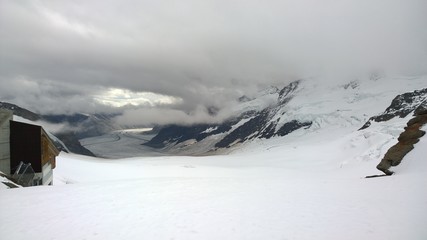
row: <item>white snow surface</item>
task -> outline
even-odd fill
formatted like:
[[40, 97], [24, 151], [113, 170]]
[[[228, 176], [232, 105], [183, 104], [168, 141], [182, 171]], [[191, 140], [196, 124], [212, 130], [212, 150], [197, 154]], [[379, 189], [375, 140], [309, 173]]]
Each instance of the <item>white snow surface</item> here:
[[397, 173], [390, 177], [367, 179], [363, 176], [380, 173], [374, 169], [379, 160], [377, 156], [385, 151], [394, 141], [384, 134], [361, 131], [324, 141], [320, 138], [313, 137], [309, 143], [289, 142], [274, 146], [272, 141], [267, 149], [262, 143], [232, 155], [200, 157], [153, 157], [116, 160], [99, 159], [61, 153], [54, 174], [55, 186], [14, 189], [0, 189], [0, 239], [319, 239], [425, 239], [427, 235], [425, 224], [427, 217], [427, 160], [427, 138], [423, 137], [414, 150], [407, 155], [401, 165], [392, 170]]
[[[93, 158], [63, 153], [57, 159], [57, 166], [54, 172], [54, 186], [11, 189], [0, 189], [0, 239], [70, 239], [154, 239], [158, 240], [225, 239], [302, 239], [427, 239], [427, 160], [427, 137], [423, 137], [397, 167], [391, 169], [396, 173], [392, 176], [366, 179], [367, 175], [381, 174], [375, 167], [389, 147], [396, 143], [399, 134], [412, 115], [404, 119], [396, 118], [384, 123], [374, 123], [367, 129], [357, 131], [365, 119], [351, 120], [353, 115], [370, 117], [383, 111], [397, 94], [418, 89], [426, 78], [406, 84], [401, 90], [386, 85], [381, 93], [374, 85], [369, 88], [372, 95], [369, 99], [377, 98], [377, 104], [363, 98], [348, 100], [360, 102], [348, 111], [340, 111], [335, 115], [326, 114], [334, 111], [327, 103], [332, 96], [313, 92], [319, 99], [317, 106], [304, 105], [311, 111], [298, 112], [301, 117], [318, 117], [317, 127], [309, 130], [300, 129], [284, 137], [276, 137], [268, 140], [258, 139], [235, 148], [227, 155], [197, 157], [183, 156], [163, 156], [110, 159]], [[301, 96], [299, 104], [290, 102], [289, 109], [295, 111], [297, 107], [305, 104]], [[306, 97], [307, 104], [314, 98]], [[342, 107], [350, 107], [344, 101]]]

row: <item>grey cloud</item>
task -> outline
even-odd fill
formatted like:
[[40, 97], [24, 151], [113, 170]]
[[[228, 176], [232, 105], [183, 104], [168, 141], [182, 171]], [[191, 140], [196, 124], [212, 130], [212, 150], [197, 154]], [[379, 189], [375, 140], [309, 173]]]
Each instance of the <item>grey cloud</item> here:
[[427, 68], [427, 2], [422, 0], [321, 1], [311, 0], [260, 1], [253, 0], [221, 1], [177, 1], [173, 0], [157, 1], [97, 1], [16, 1], [0, 0], [0, 100], [8, 100], [40, 111], [53, 112], [112, 111], [109, 107], [101, 105], [93, 100], [93, 96], [109, 88], [117, 88], [158, 93], [183, 99], [182, 104], [170, 106], [167, 110], [150, 110], [150, 116], [134, 114], [136, 119], [161, 119], [160, 112], [168, 112], [171, 119], [193, 112], [204, 119], [200, 106], [215, 106], [223, 108], [233, 99], [271, 84], [283, 84], [296, 78], [329, 72], [348, 74], [373, 68], [397, 71], [425, 72]]
[[92, 100], [91, 94], [100, 90], [93, 88], [82, 88], [77, 85], [46, 80], [39, 80], [29, 79], [21, 76], [5, 82], [0, 89], [1, 100], [14, 103], [18, 105], [39, 113], [43, 113], [47, 114], [51, 113], [64, 114], [71, 114], [77, 112], [95, 112], [99, 111], [106, 112], [113, 112], [114, 110], [107, 106], [102, 105]]
[[[170, 124], [176, 124], [187, 125], [203, 123], [218, 123], [228, 119], [229, 117], [233, 116], [231, 109], [227, 108], [221, 110], [214, 115], [210, 114], [207, 108], [202, 105], [198, 105], [189, 112], [181, 110], [175, 109], [158, 107], [154, 108], [150, 107], [144, 107], [136, 109], [128, 109], [123, 112], [123, 114], [115, 118], [115, 121], [119, 124], [123, 126], [133, 126], [137, 125], [144, 126], [163, 125]], [[234, 105], [236, 103], [231, 102], [230, 105]]]

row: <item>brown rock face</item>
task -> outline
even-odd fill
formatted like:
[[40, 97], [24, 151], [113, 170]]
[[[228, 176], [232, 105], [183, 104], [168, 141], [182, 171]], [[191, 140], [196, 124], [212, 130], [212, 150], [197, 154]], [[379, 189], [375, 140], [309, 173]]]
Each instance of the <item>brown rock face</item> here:
[[424, 103], [420, 106], [414, 112], [415, 117], [408, 121], [405, 131], [401, 133], [398, 139], [399, 142], [388, 150], [381, 161], [377, 166], [377, 169], [383, 172], [388, 175], [392, 175], [394, 173], [388, 169], [391, 167], [399, 165], [406, 154], [414, 148], [414, 144], [416, 144], [422, 136], [424, 136], [426, 132], [419, 129], [427, 122], [427, 109]]
[[425, 135], [425, 132], [419, 129], [419, 127], [415, 128], [408, 128], [403, 132], [400, 135], [398, 139], [399, 143], [403, 144], [404, 145], [408, 145], [417, 143], [421, 137]]
[[426, 112], [415, 116], [415, 117], [408, 121], [407, 126], [409, 127], [417, 124], [421, 125], [418, 127], [420, 127], [425, 123], [427, 122], [427, 110]]

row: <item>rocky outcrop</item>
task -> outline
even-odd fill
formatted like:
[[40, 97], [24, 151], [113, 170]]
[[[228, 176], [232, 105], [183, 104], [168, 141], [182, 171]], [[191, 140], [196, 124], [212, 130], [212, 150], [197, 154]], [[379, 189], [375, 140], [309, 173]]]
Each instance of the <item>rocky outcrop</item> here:
[[383, 172], [387, 175], [391, 175], [394, 173], [388, 169], [392, 167], [399, 165], [406, 154], [412, 150], [421, 137], [425, 135], [425, 131], [420, 129], [423, 125], [427, 123], [427, 101], [424, 101], [414, 112], [415, 117], [408, 121], [405, 131], [401, 133], [398, 139], [398, 143], [391, 147], [386, 153], [381, 161], [377, 166], [377, 169]]
[[[225, 148], [230, 146], [234, 143], [241, 143], [246, 141], [250, 139], [261, 138], [268, 139], [274, 136], [284, 136], [290, 133], [303, 127], [310, 127], [313, 122], [301, 122], [293, 120], [284, 124], [276, 131], [277, 122], [268, 122], [266, 119], [264, 114], [261, 114], [256, 117], [252, 119], [225, 137], [219, 142], [214, 147], [221, 148]], [[270, 123], [267, 126], [266, 123]]]
[[241, 126], [240, 126], [233, 131], [227, 135], [220, 141], [214, 146], [218, 148], [223, 148], [228, 147], [232, 144], [238, 142], [243, 142], [249, 139], [254, 138], [260, 135], [262, 136], [264, 135], [269, 136], [272, 130], [270, 125], [265, 132], [263, 130], [268, 122], [269, 118], [268, 119], [269, 113], [269, 109], [267, 108], [262, 111]]
[[218, 148], [224, 148], [229, 147], [233, 144], [237, 143], [241, 143], [251, 139], [259, 138], [268, 139], [275, 136], [284, 136], [298, 129], [311, 126], [312, 122], [300, 122], [296, 120], [292, 120], [283, 124], [279, 125], [280, 118], [274, 119], [279, 111], [293, 98], [295, 92], [298, 88], [301, 81], [298, 80], [291, 83], [280, 90], [277, 101], [277, 105], [266, 108], [258, 113], [248, 121], [231, 132], [214, 146]]
[[277, 131], [276, 135], [280, 136], [284, 136], [294, 131], [304, 127], [307, 128], [309, 128], [312, 124], [312, 122], [301, 122], [294, 120], [291, 121], [286, 123]]
[[395, 117], [403, 118], [407, 116], [416, 109], [424, 102], [427, 101], [427, 88], [422, 89], [398, 95], [392, 101], [390, 105], [385, 111], [385, 112], [379, 115], [370, 118], [359, 130], [367, 129], [373, 122], [380, 122], [387, 121]]
[[196, 141], [200, 141], [211, 135], [215, 135], [229, 131], [236, 122], [238, 120], [230, 120], [220, 124], [198, 124], [190, 126], [171, 125], [163, 127], [154, 138], [147, 142], [142, 145], [144, 145], [155, 148], [161, 148], [165, 147], [169, 144], [177, 144], [191, 139], [195, 139]]
[[281, 90], [279, 93], [279, 98], [278, 100], [280, 105], [283, 105], [287, 103], [292, 99], [293, 95], [292, 95], [296, 90], [300, 84], [301, 81], [299, 80], [292, 82]]

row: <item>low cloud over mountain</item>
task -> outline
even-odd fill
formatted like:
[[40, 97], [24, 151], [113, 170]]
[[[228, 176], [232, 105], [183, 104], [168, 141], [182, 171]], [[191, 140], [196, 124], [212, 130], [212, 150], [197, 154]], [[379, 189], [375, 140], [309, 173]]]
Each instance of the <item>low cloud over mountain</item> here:
[[416, 74], [427, 69], [427, 27], [426, 2], [419, 0], [400, 1], [392, 0], [323, 2], [309, 0], [261, 1], [132, 1], [14, 1], [0, 0], [0, 100], [11, 102], [44, 113], [117, 112], [117, 105], [127, 110], [123, 121], [160, 122], [164, 119], [176, 119], [184, 122], [193, 117], [201, 120], [216, 121], [204, 110], [212, 106], [221, 109], [229, 106], [229, 102], [245, 94], [249, 95], [269, 85], [285, 84], [299, 78], [319, 74], [350, 75], [355, 72], [379, 69]]

